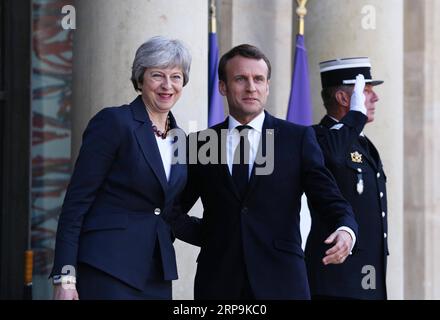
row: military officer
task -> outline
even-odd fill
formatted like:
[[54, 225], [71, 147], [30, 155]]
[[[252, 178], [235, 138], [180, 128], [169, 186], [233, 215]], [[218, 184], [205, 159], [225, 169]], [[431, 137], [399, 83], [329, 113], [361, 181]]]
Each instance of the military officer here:
[[318, 125], [313, 126], [325, 158], [326, 165], [333, 174], [344, 197], [352, 205], [359, 228], [359, 234], [353, 251], [342, 264], [332, 265], [324, 265], [322, 259], [331, 245], [323, 243], [331, 230], [323, 218], [326, 215], [318, 214], [318, 206], [309, 201], [312, 223], [311, 229], [306, 246], [306, 260], [312, 299], [386, 299], [386, 268], [388, 252], [386, 178], [378, 151], [369, 138], [363, 132], [364, 125], [374, 120], [376, 103], [379, 99], [373, 88], [383, 82], [371, 78], [371, 65], [368, 58], [343, 58], [320, 63], [323, 102], [327, 113]]

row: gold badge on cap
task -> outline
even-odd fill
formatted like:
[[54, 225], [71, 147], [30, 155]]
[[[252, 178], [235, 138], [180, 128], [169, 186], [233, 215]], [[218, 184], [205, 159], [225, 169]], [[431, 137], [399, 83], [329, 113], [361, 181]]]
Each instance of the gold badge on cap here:
[[357, 163], [362, 163], [362, 153], [361, 155], [358, 151], [354, 151], [356, 152], [351, 153], [351, 158], [352, 162]]

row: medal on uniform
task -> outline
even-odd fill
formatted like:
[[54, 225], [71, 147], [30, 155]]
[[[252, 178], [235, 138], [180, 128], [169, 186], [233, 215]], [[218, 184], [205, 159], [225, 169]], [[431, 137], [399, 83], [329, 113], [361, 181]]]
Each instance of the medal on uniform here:
[[362, 173], [358, 173], [360, 174], [357, 174], [358, 180], [356, 187], [358, 194], [360, 195], [362, 194], [364, 189], [364, 185], [362, 175]]
[[356, 152], [350, 153], [351, 157], [351, 161], [355, 163], [362, 163], [362, 153], [361, 155], [358, 151], [354, 151]]

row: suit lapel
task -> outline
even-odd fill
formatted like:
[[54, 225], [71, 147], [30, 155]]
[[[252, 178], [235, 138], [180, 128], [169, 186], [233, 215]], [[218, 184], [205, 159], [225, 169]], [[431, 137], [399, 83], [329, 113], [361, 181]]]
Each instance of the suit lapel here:
[[[170, 178], [168, 182], [169, 187], [170, 186], [174, 186], [179, 182], [180, 178], [184, 176], [185, 174], [185, 164], [180, 163], [176, 163], [171, 165]], [[179, 149], [178, 147], [175, 151], [174, 155], [175, 159], [179, 159]], [[172, 123], [170, 128], [182, 130], [176, 126], [178, 125], [173, 126]], [[176, 136], [173, 143], [178, 143], [177, 141], [177, 137]], [[171, 113], [169, 117], [172, 117]], [[173, 122], [172, 120], [171, 123]]]
[[[255, 161], [252, 169], [249, 183], [247, 192], [245, 198], [246, 199], [251, 195], [262, 175], [256, 175], [255, 172], [257, 166], [263, 166], [266, 164], [262, 164], [262, 161], [258, 161], [258, 157], [263, 155], [267, 158], [266, 150], [267, 151], [266, 145], [267, 143], [267, 138], [266, 134], [269, 134], [268, 130], [272, 129], [274, 137], [273, 136], [273, 141], [275, 141], [277, 134], [277, 129], [275, 126], [275, 118], [270, 115], [267, 111], [263, 111], [265, 112], [265, 118], [263, 124], [260, 140]], [[275, 155], [277, 150], [274, 150]]]
[[221, 178], [222, 178], [227, 189], [231, 190], [238, 200], [241, 200], [241, 198], [238, 190], [234, 183], [231, 175], [229, 169], [227, 162], [227, 143], [226, 136], [224, 140], [226, 142], [222, 144], [222, 130], [228, 130], [228, 124], [229, 122], [227, 117], [226, 120], [215, 128], [218, 137], [218, 150], [220, 151], [218, 155], [219, 156], [217, 168], [218, 168], [218, 172]]
[[185, 176], [186, 174], [186, 166], [183, 164], [178, 164], [180, 163], [176, 164], [172, 164], [171, 167], [170, 178], [168, 184], [169, 189], [168, 190], [168, 196], [174, 197], [176, 193], [180, 191], [184, 186], [184, 182], [186, 178]]
[[[229, 169], [226, 159], [221, 160], [221, 155], [227, 155], [227, 145], [226, 143], [222, 145], [220, 137], [219, 139], [219, 150], [221, 150], [219, 153], [219, 162], [218, 169], [220, 177], [222, 177], [225, 186], [235, 195], [238, 200], [246, 200], [251, 194], [260, 179], [260, 175], [255, 175], [255, 170], [257, 163], [261, 163], [256, 159], [253, 166], [246, 194], [245, 199], [242, 199], [237, 188], [234, 183], [231, 175]], [[273, 129], [274, 139], [275, 141], [276, 137], [277, 128], [275, 128], [274, 118], [265, 110], [265, 119], [263, 124], [261, 136], [257, 153], [257, 158], [259, 154], [260, 155], [266, 155], [266, 133], [267, 129]], [[218, 136], [221, 137], [221, 130], [228, 130], [228, 117], [224, 122], [219, 125], [216, 129]], [[265, 164], [260, 164], [261, 166]]]
[[162, 161], [155, 137], [153, 132], [151, 128], [152, 124], [150, 120], [146, 111], [145, 106], [140, 95], [138, 98], [133, 101], [131, 105], [133, 112], [134, 119], [138, 121], [142, 122], [142, 124], [134, 130], [137, 141], [140, 146], [145, 159], [152, 169], [154, 173], [159, 181], [164, 191], [168, 190], [167, 189], [167, 181]]

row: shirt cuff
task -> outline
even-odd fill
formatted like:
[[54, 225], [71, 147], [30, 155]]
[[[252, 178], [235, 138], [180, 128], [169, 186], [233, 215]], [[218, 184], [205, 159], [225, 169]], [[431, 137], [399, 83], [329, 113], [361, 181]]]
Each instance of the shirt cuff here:
[[351, 228], [345, 226], [341, 226], [335, 231], [341, 231], [339, 230], [345, 231], [349, 233], [353, 241], [351, 249], [349, 254], [352, 255], [352, 251], [354, 247], [356, 242], [356, 238], [355, 234]]
[[350, 111], [357, 111], [363, 113], [365, 115], [367, 115], [367, 111], [365, 106], [352, 106], [350, 109]]

